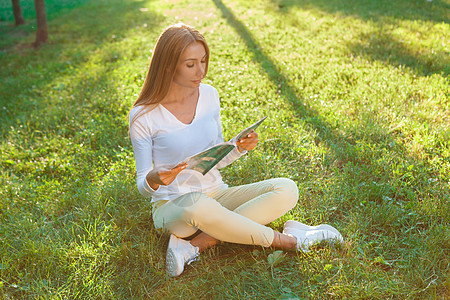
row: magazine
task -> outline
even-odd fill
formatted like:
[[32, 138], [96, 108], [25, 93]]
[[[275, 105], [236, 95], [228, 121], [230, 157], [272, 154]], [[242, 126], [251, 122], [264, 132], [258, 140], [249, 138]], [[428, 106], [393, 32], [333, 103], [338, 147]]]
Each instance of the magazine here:
[[192, 169], [198, 171], [204, 175], [216, 165], [229, 153], [236, 147], [239, 140], [253, 131], [268, 117], [266, 116], [242, 131], [229, 141], [218, 144], [186, 159], [182, 162], [188, 164], [187, 169]]

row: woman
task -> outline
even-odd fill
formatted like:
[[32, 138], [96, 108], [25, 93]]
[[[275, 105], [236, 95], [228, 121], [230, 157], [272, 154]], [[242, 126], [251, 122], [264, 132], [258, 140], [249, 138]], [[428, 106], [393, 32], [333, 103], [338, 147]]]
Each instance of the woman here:
[[200, 82], [207, 75], [210, 52], [205, 39], [197, 30], [183, 24], [178, 24], [166, 28], [157, 41], [143, 88], [130, 113], [130, 135], [135, 155], [137, 174], [137, 186], [141, 194], [152, 199], [152, 212], [155, 229], [171, 233], [166, 258], [166, 268], [169, 276], [178, 276], [183, 272], [185, 265], [196, 259], [200, 252], [216, 244], [220, 241], [306, 251], [310, 244], [323, 240], [342, 240], [342, 236], [331, 226], [325, 224], [313, 227], [294, 221], [287, 221], [282, 234], [264, 225], [282, 216], [296, 205], [298, 198], [298, 187], [292, 180], [281, 178], [272, 179], [237, 187], [228, 187], [222, 180], [219, 170], [256, 147], [259, 136], [255, 131], [238, 141], [237, 146], [215, 167], [205, 175], [190, 169], [182, 160], [223, 141], [220, 119], [220, 104], [217, 89]]

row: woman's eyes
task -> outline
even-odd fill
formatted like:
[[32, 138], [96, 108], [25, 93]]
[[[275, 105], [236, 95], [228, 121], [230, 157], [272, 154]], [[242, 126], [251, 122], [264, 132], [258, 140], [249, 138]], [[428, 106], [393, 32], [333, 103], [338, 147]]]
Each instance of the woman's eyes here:
[[[186, 65], [188, 68], [192, 68], [196, 65], [192, 63], [193, 64], [188, 64]], [[206, 59], [205, 61], [201, 61], [202, 64], [205, 64], [206, 63]]]

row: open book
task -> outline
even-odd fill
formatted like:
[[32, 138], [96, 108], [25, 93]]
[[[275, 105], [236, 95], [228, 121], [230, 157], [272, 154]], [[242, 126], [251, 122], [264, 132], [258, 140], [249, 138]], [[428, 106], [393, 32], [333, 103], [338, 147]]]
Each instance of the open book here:
[[221, 143], [214, 146], [193, 156], [189, 157], [183, 161], [188, 165], [186, 169], [192, 169], [200, 172], [204, 175], [216, 165], [229, 153], [236, 147], [239, 140], [247, 135], [257, 128], [267, 117], [264, 117], [255, 123], [245, 129], [238, 134], [232, 139], [230, 141]]

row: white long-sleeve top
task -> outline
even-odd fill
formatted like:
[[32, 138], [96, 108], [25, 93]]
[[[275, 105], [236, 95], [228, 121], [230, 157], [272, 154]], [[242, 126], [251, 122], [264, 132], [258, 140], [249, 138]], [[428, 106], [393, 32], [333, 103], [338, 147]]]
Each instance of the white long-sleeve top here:
[[[173, 200], [184, 194], [191, 192], [199, 192], [208, 193], [227, 186], [223, 181], [219, 169], [226, 166], [243, 155], [235, 148], [218, 164], [204, 176], [198, 171], [187, 169], [182, 170], [174, 181], [166, 187], [162, 185], [155, 191], [149, 185], [145, 176], [154, 168], [172, 168], [188, 157], [202, 151], [223, 141], [220, 119], [220, 104], [218, 92], [214, 87], [204, 84], [200, 84], [198, 101], [193, 121], [189, 124], [185, 124], [180, 121], [168, 110], [161, 103], [153, 109], [139, 115], [144, 106], [138, 106], [133, 108], [130, 113], [130, 135], [135, 157], [137, 176], [137, 186], [139, 191], [143, 196], [152, 198], [152, 202], [163, 200]], [[137, 114], [138, 118], [131, 122]]]

